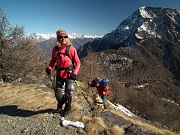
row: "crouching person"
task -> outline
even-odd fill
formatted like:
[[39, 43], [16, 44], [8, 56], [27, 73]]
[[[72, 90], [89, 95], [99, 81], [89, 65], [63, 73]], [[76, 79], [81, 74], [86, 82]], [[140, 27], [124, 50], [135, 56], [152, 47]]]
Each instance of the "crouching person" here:
[[99, 95], [102, 99], [104, 107], [104, 109], [107, 109], [107, 97], [109, 93], [109, 89], [108, 84], [109, 80], [107, 79], [96, 78], [90, 82], [92, 83], [88, 82], [88, 86], [92, 87], [96, 87], [97, 91]]

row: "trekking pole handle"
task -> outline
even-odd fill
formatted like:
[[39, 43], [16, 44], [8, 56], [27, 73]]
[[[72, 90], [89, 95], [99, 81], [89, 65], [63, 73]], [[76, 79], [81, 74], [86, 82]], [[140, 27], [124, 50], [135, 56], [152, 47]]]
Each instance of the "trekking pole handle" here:
[[48, 75], [50, 79], [53, 89], [55, 89], [54, 85], [54, 81], [51, 75]]

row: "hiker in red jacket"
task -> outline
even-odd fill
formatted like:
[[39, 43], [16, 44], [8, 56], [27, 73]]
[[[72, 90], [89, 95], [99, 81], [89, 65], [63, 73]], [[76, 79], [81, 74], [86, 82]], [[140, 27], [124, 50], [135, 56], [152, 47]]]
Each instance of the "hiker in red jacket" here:
[[93, 83], [88, 82], [88, 86], [92, 87], [96, 87], [97, 90], [99, 95], [102, 99], [103, 101], [104, 109], [107, 109], [107, 103], [106, 105], [107, 97], [108, 93], [109, 95], [109, 88], [106, 84], [106, 87], [103, 83], [103, 80], [105, 79], [96, 78], [91, 82]]
[[[54, 66], [57, 72], [56, 77], [56, 81], [55, 96], [58, 103], [57, 106], [57, 110], [54, 112], [61, 113], [65, 116], [66, 115], [68, 114], [71, 109], [72, 96], [71, 94], [73, 86], [73, 82], [77, 79], [77, 75], [79, 71], [81, 63], [78, 56], [77, 51], [72, 45], [65, 30], [61, 29], [56, 32], [57, 38], [57, 44], [52, 50], [52, 57], [48, 66], [46, 69], [46, 73], [51, 76], [51, 72]], [[62, 109], [63, 104], [65, 104], [64, 112]], [[68, 50], [66, 49], [69, 47], [70, 47]]]

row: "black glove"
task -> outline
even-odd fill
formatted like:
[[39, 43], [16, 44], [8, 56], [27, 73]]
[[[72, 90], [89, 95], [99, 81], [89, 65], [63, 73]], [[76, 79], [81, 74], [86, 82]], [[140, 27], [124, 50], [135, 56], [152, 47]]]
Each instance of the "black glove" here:
[[51, 75], [51, 71], [47, 66], [46, 71], [47, 75]]
[[75, 80], [77, 79], [77, 75], [75, 74], [71, 74], [70, 77], [70, 79]]

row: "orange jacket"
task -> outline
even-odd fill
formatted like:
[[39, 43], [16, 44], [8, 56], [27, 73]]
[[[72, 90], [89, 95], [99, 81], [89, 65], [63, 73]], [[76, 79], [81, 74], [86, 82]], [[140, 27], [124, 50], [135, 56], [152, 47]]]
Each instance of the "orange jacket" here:
[[73, 59], [71, 60], [67, 55], [65, 55], [67, 45], [61, 45], [59, 48], [59, 55], [60, 56], [56, 57], [56, 50], [55, 46], [52, 50], [52, 57], [49, 64], [48, 68], [51, 70], [52, 70], [56, 62], [57, 62], [57, 68], [68, 68], [71, 64], [72, 66], [72, 60], [73, 60], [76, 65], [75, 69], [71, 70], [59, 70], [57, 75], [59, 75], [59, 77], [64, 78], [68, 78], [69, 76], [69, 74], [75, 74], [77, 75], [79, 71], [81, 63], [78, 56], [76, 49], [72, 46], [70, 47], [69, 52], [70, 57]]
[[[96, 87], [96, 88], [98, 92], [99, 95], [103, 95], [103, 93], [104, 91], [106, 95], [107, 94], [109, 93], [109, 88], [107, 87], [105, 87], [100, 84], [98, 87]], [[91, 87], [95, 87], [95, 86], [90, 85], [92, 84], [87, 84]]]

